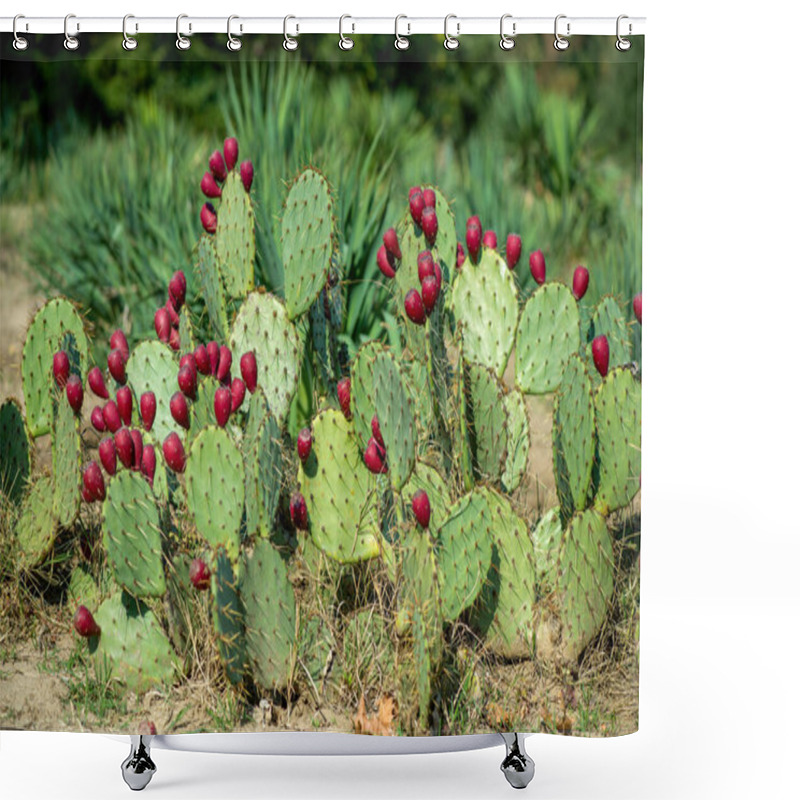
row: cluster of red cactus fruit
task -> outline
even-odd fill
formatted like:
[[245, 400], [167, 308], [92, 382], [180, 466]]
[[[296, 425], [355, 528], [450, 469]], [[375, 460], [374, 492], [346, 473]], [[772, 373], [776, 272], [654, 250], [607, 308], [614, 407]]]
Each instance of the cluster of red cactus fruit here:
[[[200, 218], [204, 229], [210, 234], [215, 234], [217, 227], [217, 215], [214, 206], [210, 201], [222, 197], [221, 185], [226, 179], [228, 172], [233, 171], [238, 160], [239, 149], [237, 139], [233, 137], [225, 138], [222, 153], [216, 149], [209, 158], [209, 171], [204, 174], [200, 186], [202, 193], [210, 199], [204, 203], [201, 209]], [[241, 179], [245, 189], [249, 194], [254, 175], [253, 161], [247, 160], [241, 163], [239, 170]]]
[[154, 320], [154, 329], [159, 340], [168, 345], [176, 352], [180, 349], [179, 325], [180, 321], [179, 313], [185, 301], [187, 286], [185, 274], [179, 270], [174, 273], [168, 284], [168, 296], [166, 304], [155, 311]]
[[420, 283], [420, 292], [413, 288], [408, 291], [404, 300], [405, 311], [409, 319], [416, 324], [424, 325], [427, 317], [433, 312], [441, 290], [442, 280], [442, 273], [438, 262], [434, 261], [430, 251], [426, 250], [418, 255], [418, 276]]

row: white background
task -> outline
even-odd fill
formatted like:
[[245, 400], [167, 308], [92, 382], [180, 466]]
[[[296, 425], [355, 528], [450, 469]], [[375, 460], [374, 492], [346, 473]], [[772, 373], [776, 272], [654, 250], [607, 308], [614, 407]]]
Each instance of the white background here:
[[[800, 743], [797, 644], [800, 621], [800, 529], [796, 507], [800, 440], [797, 413], [798, 191], [797, 68], [793, 53], [800, 29], [796, 3], [665, 3], [571, 2], [561, 5], [508, 1], [501, 7], [473, 0], [388, 3], [384, 0], [347, 0], [346, 6], [298, 0], [275, 5], [239, 0], [235, 7], [197, 0], [82, 1], [21, 0], [3, 13], [110, 15], [286, 15], [446, 15], [643, 15], [648, 17], [645, 83], [644, 294], [648, 300], [645, 342], [649, 367], [644, 397], [641, 689], [640, 733], [604, 742], [535, 735], [529, 742], [538, 770], [527, 795], [542, 798], [797, 798], [796, 757]], [[146, 793], [153, 798], [438, 798], [509, 798], [511, 791], [499, 772], [499, 750], [437, 756], [290, 759], [155, 753], [159, 771]], [[128, 797], [118, 769], [127, 747], [99, 736], [4, 732], [0, 749], [0, 796], [11, 799]]]

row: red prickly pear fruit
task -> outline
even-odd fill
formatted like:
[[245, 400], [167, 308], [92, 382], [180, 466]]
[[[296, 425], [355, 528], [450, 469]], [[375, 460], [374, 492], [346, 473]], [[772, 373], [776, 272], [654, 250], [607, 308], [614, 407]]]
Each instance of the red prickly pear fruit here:
[[488, 230], [484, 233], [482, 242], [484, 246], [490, 249], [497, 250], [497, 236], [495, 231], [491, 230]]
[[422, 283], [421, 290], [422, 302], [425, 310], [425, 314], [429, 316], [433, 312], [439, 292], [439, 287], [435, 276], [427, 276]]
[[395, 228], [390, 228], [383, 234], [383, 242], [387, 252], [392, 255], [395, 259], [400, 260], [402, 256], [399, 244], [397, 233]]
[[179, 311], [185, 302], [187, 289], [187, 283], [185, 275], [182, 270], [178, 270], [173, 275], [168, 285], [168, 296], [175, 310]]
[[126, 383], [126, 372], [125, 368], [127, 360], [125, 353], [121, 349], [116, 348], [111, 350], [107, 362], [109, 371], [113, 378], [120, 384]]
[[231, 412], [234, 413], [240, 408], [244, 400], [246, 392], [246, 384], [241, 378], [234, 378], [231, 383], [230, 389], [231, 395]]
[[506, 260], [510, 269], [514, 269], [520, 258], [522, 249], [521, 237], [517, 234], [512, 233], [507, 236], [506, 249]]
[[221, 197], [221, 190], [214, 177], [210, 172], [206, 172], [201, 181], [200, 187], [203, 194], [210, 199], [215, 199]]
[[172, 350], [176, 352], [180, 350], [180, 336], [179, 331], [177, 327], [172, 327], [170, 332], [169, 341], [169, 345]]
[[101, 463], [106, 472], [109, 476], [113, 476], [116, 472], [117, 464], [117, 455], [115, 443], [115, 439], [111, 437], [107, 437], [101, 441], [98, 447], [98, 455]]
[[166, 464], [174, 471], [180, 473], [184, 472], [186, 458], [183, 445], [177, 433], [171, 432], [165, 439], [162, 445], [162, 450]]
[[304, 428], [299, 433], [297, 439], [297, 449], [298, 455], [302, 463], [306, 463], [307, 460], [311, 452], [313, 441], [312, 431], [308, 428]]
[[221, 387], [216, 390], [214, 398], [214, 411], [217, 422], [220, 427], [225, 427], [230, 416], [232, 403], [231, 390], [226, 387]]
[[211, 364], [206, 347], [203, 344], [199, 344], [194, 351], [194, 356], [196, 367], [198, 372], [204, 375], [211, 375]]
[[424, 324], [426, 317], [425, 310], [422, 299], [418, 291], [412, 288], [406, 295], [404, 303], [406, 313], [409, 319], [416, 324], [420, 325]]
[[297, 530], [308, 530], [308, 514], [306, 502], [304, 496], [299, 492], [295, 492], [291, 495], [290, 502], [290, 516], [293, 524]]
[[421, 195], [422, 191], [421, 187], [417, 186], [414, 186], [409, 189], [408, 195], [410, 201], [414, 195], [420, 193]]
[[156, 727], [154, 721], [142, 721], [139, 726], [138, 730], [138, 734], [143, 736], [146, 735], [156, 735], [157, 733]]
[[116, 403], [122, 423], [127, 426], [130, 426], [132, 422], [133, 400], [133, 396], [131, 390], [128, 386], [122, 386], [116, 393]]
[[411, 215], [414, 222], [419, 226], [421, 226], [423, 213], [425, 206], [422, 192], [418, 188], [415, 194], [409, 196], [409, 206]]
[[68, 355], [65, 351], [61, 350], [54, 354], [53, 359], [53, 374], [57, 384], [62, 389], [65, 387], [70, 374], [70, 367]]
[[637, 321], [642, 325], [642, 293], [638, 293], [633, 299], [633, 308]]
[[197, 381], [197, 370], [192, 366], [188, 364], [179, 369], [178, 376], [178, 384], [181, 391], [186, 397], [192, 400], [196, 399]]
[[379, 445], [380, 447], [385, 449], [385, 445], [380, 428], [379, 418], [376, 413], [371, 420], [371, 428], [373, 437]]
[[434, 277], [436, 281], [437, 291], [437, 296], [440, 291], [442, 283], [442, 274], [441, 269], [438, 262], [434, 262]]
[[217, 216], [214, 207], [210, 202], [205, 202], [201, 208], [200, 215], [201, 224], [206, 232], [210, 234], [215, 234], [217, 227]]
[[206, 591], [210, 588], [211, 578], [211, 573], [209, 567], [202, 558], [195, 558], [191, 563], [189, 573], [190, 580], [194, 588], [198, 591]]
[[94, 502], [94, 498], [86, 487], [87, 486], [81, 486], [81, 496], [84, 502], [88, 504]]
[[111, 350], [118, 349], [123, 353], [125, 362], [127, 362], [130, 352], [127, 339], [121, 329], [117, 329], [112, 334], [109, 341]]
[[170, 411], [175, 422], [188, 431], [190, 425], [190, 420], [188, 403], [184, 394], [179, 391], [174, 393], [170, 400]]
[[242, 378], [249, 392], [252, 393], [256, 390], [258, 381], [257, 368], [257, 363], [254, 351], [248, 351], [241, 356], [240, 363], [240, 369]]
[[142, 466], [143, 448], [144, 447], [142, 433], [137, 429], [130, 429], [130, 434], [133, 444], [133, 454], [134, 452], [132, 469], [135, 471], [140, 471]]
[[151, 444], [143, 446], [141, 461], [141, 472], [152, 487], [154, 476], [156, 465], [155, 447]]
[[391, 257], [387, 251], [386, 245], [382, 245], [378, 250], [376, 258], [379, 269], [387, 278], [394, 278], [396, 273], [391, 261]]
[[180, 317], [170, 298], [168, 301], [164, 308], [165, 308], [169, 316], [170, 322], [171, 327], [179, 328], [180, 322]]
[[577, 266], [573, 275], [573, 294], [576, 299], [579, 300], [585, 295], [589, 284], [589, 272], [584, 266]]
[[469, 218], [467, 222], [466, 233], [466, 244], [468, 252], [473, 260], [477, 260], [477, 256], [480, 248], [482, 236], [482, 227], [479, 217], [476, 215]]
[[150, 431], [155, 419], [157, 407], [157, 402], [154, 392], [149, 391], [142, 394], [140, 401], [140, 414], [145, 431]]
[[254, 176], [254, 168], [251, 160], [245, 160], [240, 167], [240, 175], [246, 192], [249, 193], [251, 188]]
[[337, 384], [337, 394], [341, 410], [347, 419], [351, 419], [351, 382], [349, 378], [343, 377]]
[[183, 355], [180, 359], [179, 364], [179, 369], [180, 369], [188, 365], [193, 371], [197, 372], [197, 367], [195, 357], [193, 353], [188, 353]]
[[604, 334], [594, 338], [591, 344], [593, 360], [596, 368], [603, 378], [607, 375], [609, 363], [609, 346], [607, 338]]
[[226, 345], [221, 345], [219, 352], [219, 361], [216, 373], [218, 380], [223, 381], [229, 376], [232, 363], [232, 354], [230, 350]]
[[536, 250], [530, 254], [529, 261], [530, 271], [532, 276], [536, 283], [540, 285], [544, 284], [546, 277], [545, 259], [541, 250]]
[[93, 501], [105, 499], [105, 484], [100, 466], [95, 461], [91, 461], [84, 470], [83, 475], [83, 483], [87, 492], [91, 497]]
[[412, 510], [419, 525], [424, 529], [428, 528], [430, 521], [431, 510], [429, 498], [425, 490], [419, 489], [414, 495], [412, 499]]
[[223, 147], [223, 151], [226, 165], [228, 170], [232, 171], [237, 163], [239, 147], [237, 139], [234, 137], [230, 137], [225, 139]]
[[428, 250], [423, 250], [418, 257], [418, 278], [420, 283], [427, 277], [435, 274], [434, 261], [431, 252]]
[[216, 180], [221, 182], [225, 180], [227, 173], [224, 160], [222, 154], [219, 150], [215, 150], [211, 155], [209, 159], [209, 169]]
[[102, 412], [103, 420], [105, 424], [105, 428], [113, 434], [117, 432], [122, 426], [122, 422], [119, 411], [115, 402], [110, 400], [109, 400], [103, 408]]
[[216, 375], [217, 369], [219, 364], [220, 352], [220, 348], [217, 342], [213, 340], [207, 344], [206, 348], [210, 366], [210, 375]]
[[385, 451], [378, 443], [374, 437], [370, 437], [368, 444], [363, 456], [364, 462], [368, 469], [374, 474], [379, 474], [387, 472], [387, 466], [385, 462]]
[[423, 200], [425, 208], [430, 208], [435, 209], [436, 205], [436, 195], [434, 189], [428, 188], [423, 191]]
[[77, 633], [82, 637], [86, 638], [99, 636], [101, 631], [90, 611], [83, 605], [79, 605], [76, 611], [73, 620], [74, 627]]
[[169, 342], [171, 327], [171, 323], [169, 313], [165, 307], [157, 309], [154, 316], [154, 328], [159, 340], [165, 344]]
[[104, 419], [103, 410], [100, 406], [95, 406], [92, 410], [90, 418], [92, 426], [100, 433], [105, 432], [106, 428]]
[[109, 399], [109, 394], [102, 373], [99, 367], [95, 366], [89, 372], [87, 376], [87, 380], [90, 390], [98, 397], [104, 399]]
[[465, 251], [461, 242], [457, 242], [457, 253], [456, 268], [460, 269], [466, 259]]
[[68, 402], [75, 414], [80, 414], [84, 397], [83, 387], [79, 375], [70, 375], [66, 384], [66, 391]]
[[426, 207], [422, 214], [421, 225], [427, 241], [430, 245], [434, 244], [438, 230], [438, 222], [435, 210], [431, 207]]
[[125, 469], [132, 469], [134, 462], [134, 445], [130, 430], [126, 428], [122, 428], [115, 433], [113, 440], [119, 460]]

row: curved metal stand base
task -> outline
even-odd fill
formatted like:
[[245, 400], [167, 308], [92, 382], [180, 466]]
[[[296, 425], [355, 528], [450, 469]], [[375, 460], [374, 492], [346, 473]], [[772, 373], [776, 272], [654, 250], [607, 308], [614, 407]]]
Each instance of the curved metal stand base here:
[[153, 737], [151, 736], [131, 735], [131, 750], [129, 755], [121, 765], [122, 775], [124, 780], [131, 790], [138, 791], [143, 790], [149, 783], [156, 771], [156, 766], [150, 756], [150, 743]]
[[534, 777], [535, 769], [534, 761], [526, 754], [524, 746], [524, 738], [519, 734], [511, 733], [509, 734], [501, 734], [506, 746], [506, 757], [503, 761], [500, 768], [509, 784], [516, 789], [525, 789]]

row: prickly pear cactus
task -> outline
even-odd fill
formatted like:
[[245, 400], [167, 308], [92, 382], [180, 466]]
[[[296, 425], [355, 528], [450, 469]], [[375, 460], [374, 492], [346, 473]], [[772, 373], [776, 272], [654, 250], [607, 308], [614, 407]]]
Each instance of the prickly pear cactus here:
[[376, 400], [376, 383], [373, 370], [373, 366], [378, 355], [383, 352], [383, 347], [377, 340], [370, 340], [363, 344], [359, 349], [353, 362], [351, 373], [351, 407], [355, 429], [362, 446], [366, 447], [368, 440], [372, 436], [371, 421], [377, 411]]
[[126, 471], [117, 473], [110, 481], [103, 507], [103, 542], [116, 582], [130, 594], [138, 598], [161, 597], [167, 589], [162, 561], [162, 545], [159, 512], [152, 489], [141, 474]]
[[181, 309], [179, 317], [179, 329], [180, 353], [183, 354], [191, 353], [195, 350], [196, 344], [189, 306], [184, 305]]
[[178, 363], [171, 349], [160, 341], [149, 340], [141, 343], [134, 348], [126, 365], [126, 369], [130, 385], [135, 388], [137, 398], [146, 392], [152, 391], [156, 397], [157, 411], [151, 432], [157, 441], [162, 442], [170, 432], [176, 431], [183, 439], [183, 429], [173, 420], [169, 407], [170, 398], [178, 390], [177, 381]]
[[609, 346], [609, 369], [631, 362], [632, 352], [631, 333], [626, 318], [614, 297], [607, 295], [601, 299], [592, 316], [588, 329], [586, 351], [586, 359], [590, 364], [592, 360], [591, 343], [596, 336], [606, 335]]
[[234, 566], [224, 549], [218, 549], [214, 567], [212, 574], [212, 595], [213, 599], [212, 614], [220, 659], [226, 674], [232, 684], [239, 685], [243, 680], [248, 659], [245, 640], [244, 616]]
[[13, 505], [21, 501], [31, 472], [31, 446], [26, 427], [24, 415], [20, 405], [14, 398], [7, 398], [0, 407], [0, 438], [3, 444], [0, 450], [0, 491]]
[[530, 445], [530, 432], [528, 416], [524, 398], [519, 389], [512, 389], [503, 396], [503, 406], [506, 420], [508, 445], [506, 458], [501, 477], [502, 488], [509, 493], [514, 492], [519, 486], [526, 471]]
[[330, 187], [325, 177], [315, 169], [307, 169], [294, 180], [287, 197], [281, 226], [285, 277], [285, 296], [289, 319], [294, 320], [309, 309], [325, 285], [333, 251], [334, 232], [333, 202]]
[[556, 507], [547, 511], [541, 518], [532, 533], [532, 539], [534, 555], [536, 590], [539, 598], [545, 597], [554, 591], [558, 574], [558, 558], [563, 537], [560, 509]]
[[222, 341], [228, 341], [229, 335], [229, 328], [227, 312], [227, 301], [218, 264], [215, 238], [204, 233], [197, 244], [195, 259], [195, 270], [198, 277], [204, 300], [209, 323], [214, 335]]
[[[414, 494], [419, 490], [423, 490], [427, 493], [431, 508], [431, 514], [429, 528], [431, 534], [436, 540], [440, 528], [447, 518], [452, 504], [451, 494], [445, 480], [437, 469], [421, 461], [418, 461], [408, 481], [403, 488], [402, 493], [403, 502], [410, 509]], [[405, 515], [411, 519], [410, 511]]]
[[476, 478], [497, 484], [500, 479], [506, 464], [508, 453], [508, 424], [503, 401], [503, 387], [492, 370], [479, 364], [468, 366], [467, 372], [468, 410], [468, 424], [473, 435], [473, 456]]
[[77, 418], [69, 404], [66, 393], [62, 391], [55, 404], [55, 417], [51, 443], [53, 467], [53, 496], [52, 501], [59, 523], [66, 528], [73, 523], [79, 513], [81, 497], [80, 493], [81, 481], [81, 444]]
[[38, 478], [30, 487], [23, 502], [16, 529], [19, 554], [19, 565], [22, 570], [31, 569], [40, 565], [52, 550], [58, 531], [58, 520], [53, 501], [53, 481], [51, 476], [45, 475]]
[[214, 238], [220, 277], [228, 299], [234, 299], [242, 297], [254, 289], [255, 245], [255, 220], [250, 195], [245, 189], [240, 176], [237, 171], [230, 171], [226, 179], [217, 213], [217, 229]]

